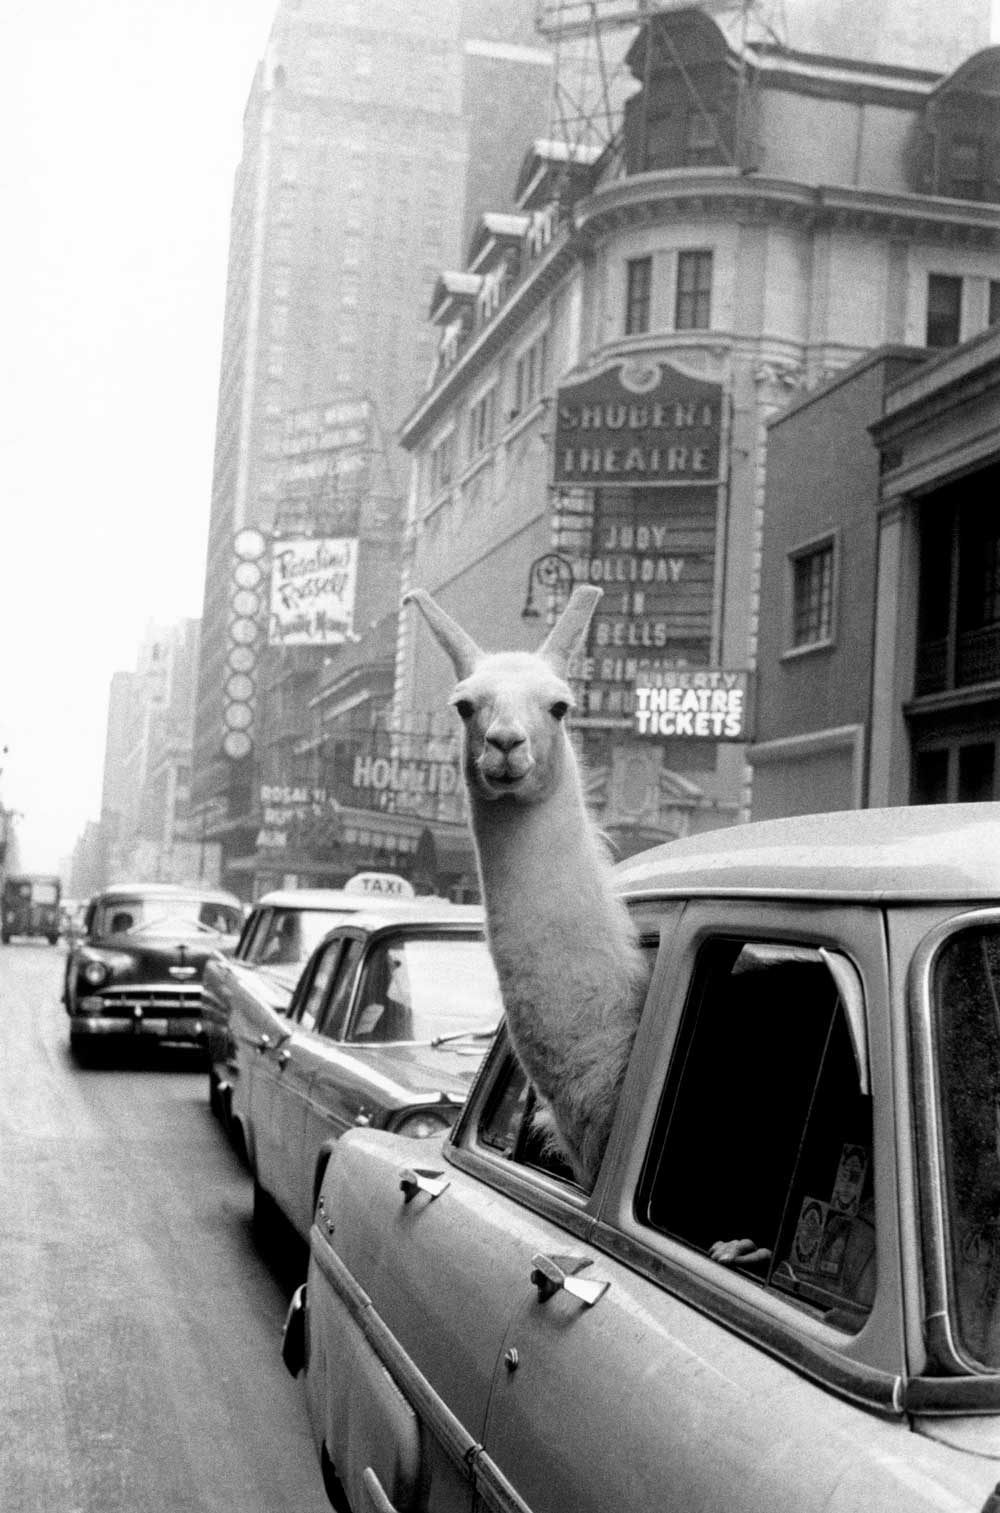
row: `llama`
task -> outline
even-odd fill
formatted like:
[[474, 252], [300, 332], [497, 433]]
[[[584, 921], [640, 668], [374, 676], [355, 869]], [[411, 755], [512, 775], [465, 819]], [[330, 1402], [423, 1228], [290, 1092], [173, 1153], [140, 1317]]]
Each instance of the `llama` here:
[[592, 1185], [608, 1138], [638, 1021], [645, 972], [631, 920], [614, 890], [607, 847], [587, 814], [576, 758], [563, 720], [574, 702], [565, 677], [569, 659], [583, 639], [602, 590], [580, 584], [538, 652], [486, 653], [423, 589], [407, 593], [452, 661], [458, 680], [450, 701], [464, 724], [463, 766], [490, 948], [497, 970], [513, 1049], [544, 1106], [556, 1141], [581, 1183]]

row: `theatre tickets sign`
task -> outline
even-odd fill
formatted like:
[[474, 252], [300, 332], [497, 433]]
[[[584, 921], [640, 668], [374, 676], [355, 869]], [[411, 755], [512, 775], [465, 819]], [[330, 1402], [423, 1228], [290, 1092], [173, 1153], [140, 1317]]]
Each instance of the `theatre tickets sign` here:
[[722, 386], [687, 373], [667, 363], [638, 358], [614, 365], [557, 391], [553, 479], [556, 486], [628, 486], [714, 484], [720, 479]]

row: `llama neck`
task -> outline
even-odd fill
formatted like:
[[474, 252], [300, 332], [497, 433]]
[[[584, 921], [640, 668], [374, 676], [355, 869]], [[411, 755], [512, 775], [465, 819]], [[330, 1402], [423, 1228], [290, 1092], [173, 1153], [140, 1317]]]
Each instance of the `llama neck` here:
[[483, 895], [492, 946], [502, 973], [507, 950], [515, 961], [523, 958], [524, 941], [579, 941], [595, 931], [603, 940], [620, 936], [619, 907], [611, 892], [608, 860], [587, 813], [575, 767], [569, 770], [542, 803], [521, 807], [503, 799], [492, 804], [473, 798], [471, 812]]

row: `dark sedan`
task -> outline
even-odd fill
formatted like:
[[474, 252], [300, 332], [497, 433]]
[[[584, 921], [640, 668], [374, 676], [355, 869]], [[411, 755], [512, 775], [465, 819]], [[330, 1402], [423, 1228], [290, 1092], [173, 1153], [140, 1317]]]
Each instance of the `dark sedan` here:
[[79, 1060], [98, 1046], [143, 1040], [204, 1046], [201, 985], [205, 964], [213, 954], [234, 949], [243, 921], [243, 910], [238, 898], [221, 890], [188, 888], [163, 884], [113, 886], [95, 895], [88, 905], [80, 937], [75, 940], [68, 957], [62, 998], [70, 1020], [70, 1043]]
[[332, 1146], [345, 1130], [355, 1127], [389, 1128], [411, 1136], [440, 1137], [456, 1118], [503, 1012], [499, 989], [485, 939], [482, 909], [439, 902], [404, 904], [356, 913], [330, 932], [314, 952], [296, 988], [286, 1020], [261, 1036], [250, 1076], [245, 1141], [255, 1179], [254, 1212], [258, 1227], [267, 1226], [276, 1206], [305, 1239], [309, 1232], [316, 1193]]

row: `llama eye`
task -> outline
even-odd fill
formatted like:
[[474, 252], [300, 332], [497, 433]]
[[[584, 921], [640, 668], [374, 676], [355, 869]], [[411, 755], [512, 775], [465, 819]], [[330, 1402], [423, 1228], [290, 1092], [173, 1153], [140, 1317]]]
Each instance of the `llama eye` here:
[[550, 713], [557, 721], [561, 721], [566, 716], [569, 706], [566, 701], [559, 700], [553, 703], [550, 707]]
[[472, 702], [464, 699], [456, 700], [454, 706], [462, 721], [470, 719], [474, 712], [474, 706]]

